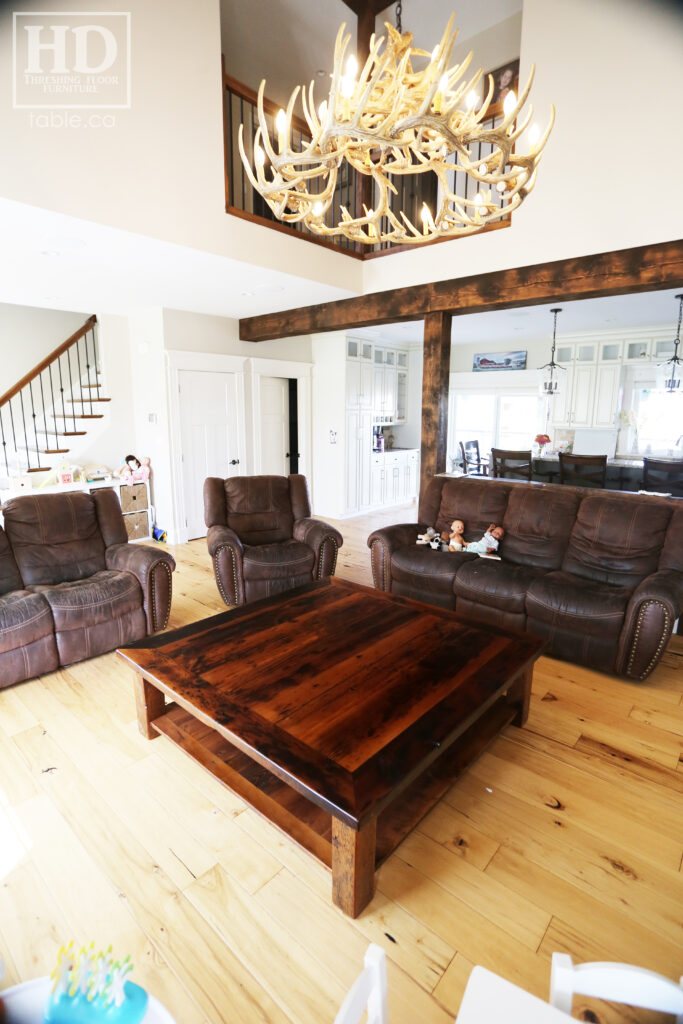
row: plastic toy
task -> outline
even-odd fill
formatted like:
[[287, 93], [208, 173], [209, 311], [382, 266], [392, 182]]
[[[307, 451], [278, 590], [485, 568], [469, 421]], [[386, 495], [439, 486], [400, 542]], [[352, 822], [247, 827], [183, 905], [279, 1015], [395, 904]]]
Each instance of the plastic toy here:
[[105, 952], [94, 953], [94, 942], [76, 952], [72, 942], [67, 947], [60, 947], [56, 966], [52, 973], [53, 987], [45, 1008], [42, 1024], [140, 1024], [147, 1010], [148, 996], [147, 991], [125, 978], [133, 970], [129, 956], [121, 962], [113, 961], [110, 948]]

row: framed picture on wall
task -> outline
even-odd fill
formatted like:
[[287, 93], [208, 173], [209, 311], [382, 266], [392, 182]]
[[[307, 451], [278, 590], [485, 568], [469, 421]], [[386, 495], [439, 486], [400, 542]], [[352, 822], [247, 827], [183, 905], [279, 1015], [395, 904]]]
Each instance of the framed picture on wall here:
[[496, 69], [489, 71], [484, 78], [484, 97], [488, 90], [488, 75], [490, 74], [494, 80], [494, 90], [492, 99], [492, 103], [503, 103], [508, 93], [513, 89], [518, 96], [519, 78], [519, 58], [518, 58], [503, 65]]
[[473, 371], [478, 372], [494, 370], [526, 370], [527, 350], [498, 353], [487, 353], [475, 354], [473, 358]]

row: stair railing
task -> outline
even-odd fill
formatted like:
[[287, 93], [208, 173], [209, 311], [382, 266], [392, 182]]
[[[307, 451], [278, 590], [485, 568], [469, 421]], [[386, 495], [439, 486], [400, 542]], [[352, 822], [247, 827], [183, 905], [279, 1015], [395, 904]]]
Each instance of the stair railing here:
[[95, 329], [97, 320], [94, 314], [76, 331], [11, 388], [0, 397], [0, 443], [2, 447], [1, 463], [10, 477], [10, 458], [16, 457], [26, 464], [22, 472], [37, 473], [50, 471], [51, 467], [40, 456], [63, 454], [69, 451], [60, 438], [85, 435], [87, 431], [78, 428], [81, 420], [103, 418], [94, 411], [94, 403], [108, 401], [100, 395], [99, 353]]

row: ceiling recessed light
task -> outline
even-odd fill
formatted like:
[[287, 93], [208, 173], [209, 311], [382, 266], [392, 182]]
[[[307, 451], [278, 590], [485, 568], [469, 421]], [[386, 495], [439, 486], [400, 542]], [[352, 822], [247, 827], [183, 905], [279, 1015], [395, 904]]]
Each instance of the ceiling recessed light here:
[[256, 292], [248, 290], [240, 292], [241, 296], [251, 297], [255, 295], [257, 293]]
[[324, 77], [327, 73], [325, 69], [318, 69], [316, 72], [317, 77], [321, 77], [320, 78]]
[[61, 255], [59, 251], [50, 249], [46, 250], [42, 250], [41, 255], [48, 257], [57, 257]]

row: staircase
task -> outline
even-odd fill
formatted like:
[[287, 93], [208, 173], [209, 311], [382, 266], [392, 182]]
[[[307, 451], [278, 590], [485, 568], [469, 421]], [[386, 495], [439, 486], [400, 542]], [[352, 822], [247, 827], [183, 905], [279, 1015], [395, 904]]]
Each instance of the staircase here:
[[101, 374], [96, 329], [97, 320], [94, 314], [73, 334], [0, 398], [0, 473], [10, 478], [24, 473], [45, 474], [61, 463], [71, 449], [72, 439], [86, 436], [89, 421], [104, 418], [104, 404], [111, 400], [101, 394]]

